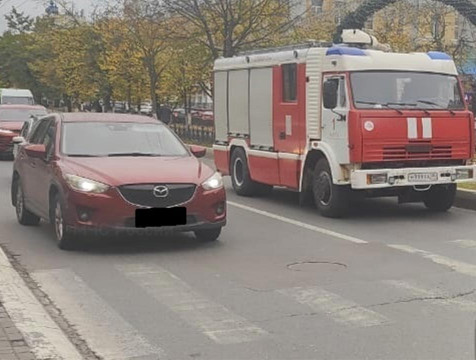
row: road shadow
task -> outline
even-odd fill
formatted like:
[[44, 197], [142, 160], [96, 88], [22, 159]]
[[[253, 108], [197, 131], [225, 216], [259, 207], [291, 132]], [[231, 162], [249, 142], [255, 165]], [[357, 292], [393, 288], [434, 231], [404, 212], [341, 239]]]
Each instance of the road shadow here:
[[[165, 232], [158, 230], [141, 230], [130, 229], [126, 230], [117, 230], [97, 232], [90, 231], [78, 233], [75, 237], [75, 243], [73, 251], [75, 253], [106, 255], [154, 253], [167, 253], [197, 251], [208, 251], [212, 249], [220, 248], [223, 244], [220, 240], [209, 242], [204, 242], [196, 239], [193, 233], [175, 233]], [[37, 230], [43, 233], [43, 238], [47, 238], [51, 240], [51, 244], [55, 244], [55, 236], [53, 228], [48, 224], [42, 223]]]
[[[445, 213], [441, 213], [428, 210], [423, 203], [414, 203], [398, 204], [397, 197], [390, 197], [386, 198], [366, 198], [353, 200], [348, 215], [340, 219], [335, 219], [335, 221], [342, 221], [356, 219], [403, 219], [422, 220], [429, 219], [433, 220], [443, 219], [448, 220], [458, 215], [451, 211]], [[270, 193], [260, 197], [270, 204], [285, 206], [290, 209], [300, 211], [313, 212], [318, 216], [320, 216], [311, 199], [310, 204], [300, 205], [299, 200], [299, 193], [280, 188], [276, 188]]]

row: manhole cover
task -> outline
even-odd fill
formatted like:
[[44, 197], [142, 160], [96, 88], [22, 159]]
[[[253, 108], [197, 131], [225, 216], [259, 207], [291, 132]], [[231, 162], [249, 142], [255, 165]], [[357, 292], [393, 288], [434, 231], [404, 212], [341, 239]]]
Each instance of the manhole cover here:
[[347, 268], [347, 265], [338, 262], [322, 261], [305, 261], [301, 262], [297, 262], [286, 265], [288, 269], [294, 271], [306, 272], [329, 271], [336, 271], [341, 270]]

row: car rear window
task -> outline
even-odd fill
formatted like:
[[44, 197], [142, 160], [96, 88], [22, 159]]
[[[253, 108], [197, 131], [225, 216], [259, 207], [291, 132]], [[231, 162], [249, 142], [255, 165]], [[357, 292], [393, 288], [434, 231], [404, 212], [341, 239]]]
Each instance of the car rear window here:
[[14, 122], [19, 121], [23, 122], [28, 120], [30, 116], [42, 116], [47, 115], [46, 111], [39, 109], [35, 110], [25, 109], [0, 109], [0, 121], [9, 122]]

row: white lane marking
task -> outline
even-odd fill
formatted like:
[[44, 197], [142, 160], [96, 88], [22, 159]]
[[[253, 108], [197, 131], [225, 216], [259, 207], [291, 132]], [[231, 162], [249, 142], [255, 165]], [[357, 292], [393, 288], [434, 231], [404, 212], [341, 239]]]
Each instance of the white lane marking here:
[[467, 299], [461, 298], [448, 298], [448, 295], [444, 294], [443, 292], [432, 289], [431, 290], [423, 288], [419, 286], [413, 282], [409, 282], [400, 280], [385, 280], [383, 282], [394, 287], [405, 290], [411, 293], [414, 297], [429, 298], [425, 300], [434, 304], [448, 306], [456, 306], [460, 311], [476, 312], [476, 302]]
[[463, 248], [476, 248], [476, 240], [462, 239], [458, 240], [451, 241], [454, 243]]
[[150, 355], [155, 355], [161, 358], [166, 354], [160, 349], [150, 344], [145, 338], [141, 336], [135, 328], [127, 322], [88, 286], [82, 279], [68, 268], [34, 272], [33, 276], [68, 320], [75, 326], [79, 334], [88, 344], [92, 350], [105, 359], [117, 360], [128, 359]]
[[367, 244], [368, 242], [364, 240], [351, 236], [332, 231], [327, 229], [312, 225], [289, 218], [268, 212], [268, 211], [261, 210], [235, 202], [227, 201], [227, 204], [236, 207], [261, 215], [277, 220], [290, 224], [297, 226], [316, 232], [337, 238], [359, 244]]
[[417, 121], [417, 119], [415, 118], [407, 118], [407, 134], [409, 139], [414, 139], [418, 138]]
[[312, 287], [301, 287], [277, 290], [278, 292], [286, 295], [292, 298], [301, 304], [309, 306], [312, 310], [325, 314], [335, 321], [353, 327], [367, 327], [385, 324], [392, 322], [388, 318], [378, 313], [361, 306], [351, 300], [345, 299], [338, 295], [318, 287], [310, 286]]
[[212, 301], [197, 293], [181, 279], [161, 267], [152, 265], [132, 264], [128, 265], [116, 266], [125, 276], [141, 286], [147, 292], [157, 300], [180, 316], [187, 323], [201, 330], [204, 334], [217, 343], [222, 344], [234, 344], [258, 340], [267, 335], [266, 331], [254, 325], [244, 318], [233, 313], [223, 306]]
[[427, 117], [423, 118], [422, 117], [422, 122], [423, 138], [428, 139], [432, 138], [432, 119]]
[[12, 266], [2, 249], [0, 249], [0, 299], [3, 305], [10, 317], [24, 337], [25, 340], [38, 360], [81, 360], [83, 358], [75, 347], [46, 311]]
[[419, 255], [424, 258], [432, 261], [435, 263], [446, 266], [459, 273], [471, 276], [476, 277], [476, 265], [455, 260], [448, 257], [443, 256], [431, 253], [427, 251], [417, 249], [407, 245], [387, 245], [392, 248], [409, 253]]

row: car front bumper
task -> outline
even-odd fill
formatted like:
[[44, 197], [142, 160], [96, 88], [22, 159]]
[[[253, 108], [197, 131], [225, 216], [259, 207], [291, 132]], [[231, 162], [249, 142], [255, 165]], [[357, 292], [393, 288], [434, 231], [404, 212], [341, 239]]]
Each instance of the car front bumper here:
[[[351, 172], [351, 187], [354, 189], [373, 189], [410, 186], [424, 186], [467, 182], [476, 181], [476, 165], [469, 165], [467, 166], [435, 167], [415, 168], [383, 169], [361, 170], [355, 170]], [[372, 183], [372, 177], [380, 176], [381, 181], [377, 183]], [[467, 173], [469, 176], [462, 176]]]
[[[117, 189], [113, 188], [103, 194], [89, 194], [68, 190], [64, 196], [65, 213], [64, 220], [67, 226], [80, 229], [131, 229], [144, 230], [135, 227], [135, 215], [136, 209], [145, 208], [127, 202], [121, 195]], [[187, 221], [186, 225], [156, 227], [146, 228], [159, 231], [174, 232], [183, 232], [222, 227], [226, 224], [226, 198], [224, 188], [208, 191], [204, 191], [201, 187], [197, 187], [195, 194], [189, 201], [184, 204], [176, 205], [185, 207], [187, 211]], [[223, 208], [223, 212], [216, 211], [221, 205]]]

